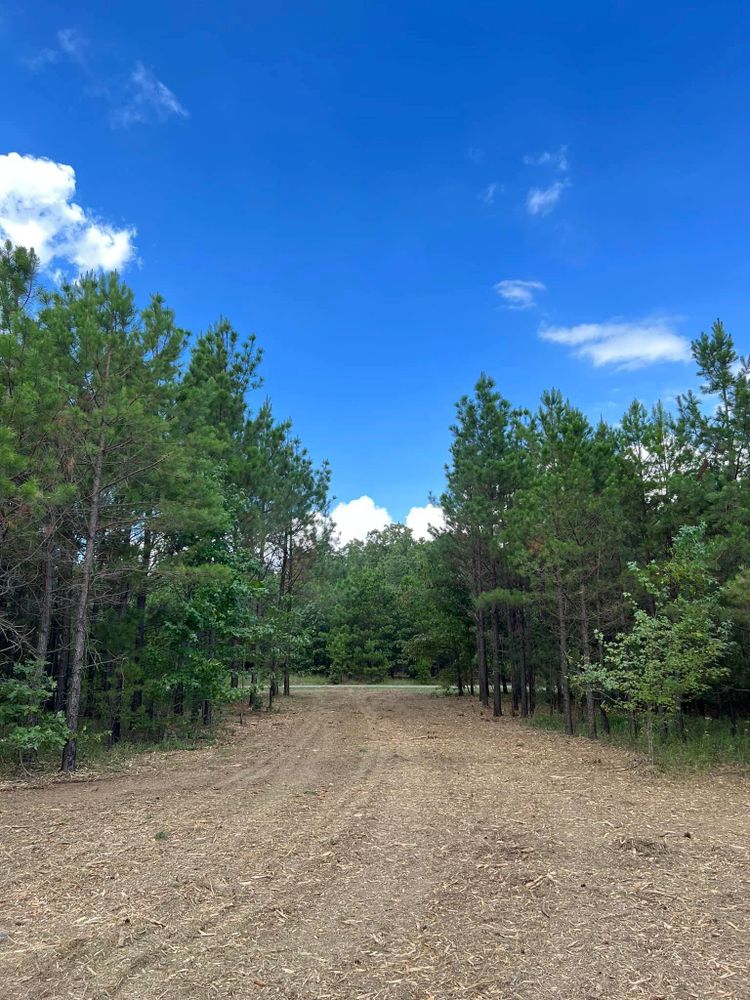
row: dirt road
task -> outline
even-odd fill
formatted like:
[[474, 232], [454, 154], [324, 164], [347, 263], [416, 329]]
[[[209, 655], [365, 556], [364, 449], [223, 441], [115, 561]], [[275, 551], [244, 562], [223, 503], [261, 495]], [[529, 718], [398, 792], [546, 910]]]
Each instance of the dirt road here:
[[279, 715], [248, 718], [225, 746], [152, 758], [133, 774], [0, 793], [0, 994], [2, 998], [164, 1000], [180, 998], [294, 998], [298, 1000], [437, 1000], [464, 998], [587, 1000], [591, 998], [750, 998], [750, 791], [732, 777], [679, 781], [648, 775], [624, 753], [528, 729], [518, 722], [485, 720], [474, 704], [414, 690], [321, 689], [299, 692]]

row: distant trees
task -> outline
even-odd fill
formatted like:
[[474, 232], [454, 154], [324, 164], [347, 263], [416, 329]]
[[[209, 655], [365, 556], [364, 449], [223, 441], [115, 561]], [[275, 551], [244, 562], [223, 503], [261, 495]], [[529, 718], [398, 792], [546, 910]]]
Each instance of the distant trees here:
[[26, 763], [34, 753], [62, 750], [62, 768], [74, 770], [82, 738], [152, 739], [209, 725], [216, 706], [241, 698], [271, 706], [298, 669], [369, 680], [408, 675], [474, 694], [496, 715], [560, 711], [566, 733], [608, 731], [612, 709], [627, 712], [631, 724], [683, 732], [685, 714], [710, 705], [729, 714], [734, 732], [750, 686], [750, 369], [720, 321], [692, 344], [701, 390], [678, 398], [675, 410], [633, 402], [617, 426], [595, 425], [557, 390], [545, 392], [535, 413], [514, 409], [485, 374], [457, 404], [442, 504], [446, 527], [424, 542], [399, 524], [337, 549], [327, 517], [330, 470], [313, 462], [287, 421], [276, 420], [270, 400], [249, 405], [260, 384], [261, 353], [253, 336], [241, 338], [225, 318], [194, 338], [181, 328], [159, 295], [141, 309], [117, 275], [89, 276], [51, 290], [38, 288], [34, 253], [8, 244], [0, 248], [0, 752]]
[[566, 733], [583, 726], [591, 738], [609, 729], [612, 709], [628, 712], [631, 722], [683, 730], [685, 713], [711, 701], [734, 720], [738, 706], [747, 705], [750, 605], [746, 596], [749, 569], [750, 370], [720, 322], [692, 344], [702, 391], [681, 396], [673, 413], [659, 403], [650, 411], [633, 402], [618, 426], [592, 425], [583, 413], [554, 390], [545, 392], [535, 414], [513, 409], [486, 374], [457, 405], [442, 503], [447, 527], [433, 542], [405, 544], [401, 528], [333, 556], [338, 574], [320, 589], [324, 602], [337, 595], [328, 617], [328, 648], [333, 671], [376, 676], [397, 665], [405, 673], [437, 676], [448, 668], [459, 691], [477, 684], [482, 705], [523, 715], [534, 713], [541, 698], [561, 713]]

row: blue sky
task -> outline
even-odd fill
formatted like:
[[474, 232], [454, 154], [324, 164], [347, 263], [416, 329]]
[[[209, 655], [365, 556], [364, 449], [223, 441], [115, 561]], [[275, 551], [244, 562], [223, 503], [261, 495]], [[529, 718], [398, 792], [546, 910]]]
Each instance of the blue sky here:
[[416, 3], [235, 3], [25, 3], [0, 0], [0, 51], [7, 95], [0, 108], [0, 153], [25, 157], [0, 163], [0, 229], [44, 234], [50, 270], [119, 262], [142, 300], [151, 290], [163, 293], [183, 326], [198, 331], [224, 313], [240, 331], [255, 331], [266, 351], [265, 384], [280, 417], [289, 415], [315, 458], [331, 460], [334, 492], [342, 502], [366, 495], [397, 519], [441, 489], [454, 402], [486, 370], [512, 402], [533, 407], [543, 389], [555, 384], [591, 416], [615, 420], [634, 396], [649, 403], [695, 384], [685, 344], [719, 314], [746, 350], [749, 278], [750, 16], [744, 3]]

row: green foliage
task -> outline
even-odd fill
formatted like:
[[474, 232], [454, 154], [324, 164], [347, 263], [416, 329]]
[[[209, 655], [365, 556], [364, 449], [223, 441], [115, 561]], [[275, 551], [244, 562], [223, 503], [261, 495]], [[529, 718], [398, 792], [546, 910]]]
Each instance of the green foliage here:
[[[750, 766], [750, 718], [738, 719], [734, 728], [728, 719], [695, 715], [686, 717], [682, 727], [678, 728], [656, 719], [649, 746], [648, 726], [633, 727], [631, 717], [616, 708], [609, 716], [610, 732], [600, 735], [603, 742], [650, 757], [655, 766], [670, 772], [696, 772], [718, 767], [738, 767], [744, 769]], [[554, 732], [563, 731], [563, 721], [559, 715], [539, 712], [533, 720], [534, 727]], [[575, 730], [575, 735], [586, 736], [585, 723], [580, 723]]]
[[709, 569], [711, 554], [705, 538], [705, 526], [684, 526], [678, 532], [669, 559], [661, 563], [653, 562], [643, 569], [632, 563], [631, 573], [646, 595], [650, 596], [653, 611], [648, 612], [633, 602], [633, 625], [629, 632], [620, 634], [605, 645], [605, 670], [599, 674], [606, 690], [628, 709], [653, 713], [661, 709], [670, 715], [678, 713], [687, 700], [704, 694], [728, 672], [722, 660], [729, 647], [729, 626], [722, 618], [717, 584]]
[[244, 339], [223, 319], [193, 340], [185, 358], [189, 337], [158, 295], [140, 310], [130, 289], [115, 275], [84, 275], [76, 282], [36, 293], [34, 254], [8, 245], [0, 253], [0, 513], [4, 542], [0, 557], [2, 669], [15, 682], [2, 688], [5, 741], [50, 747], [60, 715], [33, 708], [29, 693], [22, 711], [19, 673], [31, 649], [38, 650], [39, 677], [60, 679], [59, 691], [40, 687], [40, 698], [65, 709], [71, 738], [66, 745], [65, 767], [75, 766], [76, 736], [108, 734], [112, 745], [125, 738], [160, 740], [169, 733], [189, 734], [213, 723], [215, 710], [268, 684], [275, 691], [280, 675], [315, 645], [307, 586], [326, 531], [320, 529], [327, 502], [329, 469], [316, 467], [287, 423], [275, 421], [268, 400], [253, 412], [249, 395], [258, 388], [261, 354], [252, 335]]
[[42, 754], [62, 747], [68, 737], [68, 730], [62, 712], [52, 713], [45, 711], [45, 704], [54, 692], [54, 683], [43, 673], [43, 664], [33, 661], [15, 664], [9, 677], [0, 679], [0, 752], [9, 754], [22, 760], [29, 753]]
[[750, 368], [719, 321], [692, 344], [701, 392], [682, 395], [675, 409], [632, 403], [617, 426], [592, 422], [556, 389], [544, 393], [536, 413], [515, 410], [486, 374], [457, 404], [442, 504], [446, 529], [425, 543], [397, 524], [340, 550], [333, 546], [327, 517], [330, 470], [314, 463], [287, 420], [276, 419], [270, 400], [256, 401], [262, 355], [253, 335], [242, 337], [225, 318], [195, 337], [184, 331], [158, 294], [142, 309], [118, 275], [88, 275], [53, 289], [37, 288], [37, 260], [32, 252], [6, 244], [0, 251], [0, 584], [0, 746], [8, 754], [46, 753], [66, 742], [65, 767], [74, 766], [77, 735], [83, 746], [210, 734], [223, 706], [267, 692], [269, 709], [294, 673], [332, 679], [439, 681], [447, 689], [475, 691], [498, 712], [506, 710], [533, 715], [538, 691], [573, 731], [585, 707], [589, 735], [596, 735], [598, 710], [616, 705], [647, 720], [651, 746], [655, 721], [691, 731], [683, 716], [716, 709], [735, 717], [747, 708], [750, 666]]

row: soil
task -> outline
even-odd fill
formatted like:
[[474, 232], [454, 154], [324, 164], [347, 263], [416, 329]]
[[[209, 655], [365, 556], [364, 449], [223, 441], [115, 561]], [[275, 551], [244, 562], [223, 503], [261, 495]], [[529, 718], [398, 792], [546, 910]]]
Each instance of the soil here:
[[546, 1000], [750, 998], [750, 787], [733, 775], [675, 779], [652, 773], [631, 754], [484, 716], [475, 702], [417, 690], [307, 688], [282, 701], [282, 713], [246, 716], [224, 742], [205, 750], [151, 756], [128, 773], [0, 790], [0, 995], [7, 1000], [238, 998], [322, 1000], [442, 1000], [467, 997]]

